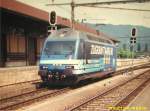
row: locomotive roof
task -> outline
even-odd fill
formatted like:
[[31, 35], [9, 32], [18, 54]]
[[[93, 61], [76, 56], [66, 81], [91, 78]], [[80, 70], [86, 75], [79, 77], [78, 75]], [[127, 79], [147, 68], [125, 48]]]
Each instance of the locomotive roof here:
[[81, 31], [69, 28], [62, 28], [64, 29], [60, 29], [54, 32], [50, 35], [49, 34], [49, 39], [52, 39], [56, 37], [63, 37], [63, 36], [67, 37], [68, 36], [67, 40], [68, 39], [70, 38], [70, 34], [72, 38], [75, 38], [77, 34], [78, 33], [82, 33], [88, 35], [86, 36], [90, 36], [90, 38], [100, 38], [104, 40], [110, 41], [114, 43], [118, 42], [119, 41], [115, 41], [106, 35], [104, 34], [98, 34], [100, 35], [96, 34], [98, 35], [92, 33], [86, 32]]

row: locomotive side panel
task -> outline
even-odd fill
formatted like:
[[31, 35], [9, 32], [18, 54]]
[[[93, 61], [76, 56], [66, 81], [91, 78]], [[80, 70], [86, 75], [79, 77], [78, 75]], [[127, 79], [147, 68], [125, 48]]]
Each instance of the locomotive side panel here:
[[[106, 45], [98, 43], [91, 41], [84, 41], [84, 43], [81, 42], [81, 44], [84, 44], [82, 49], [82, 46], [79, 51], [80, 59], [78, 60], [82, 61], [81, 64], [77, 65], [79, 66], [79, 70], [77, 72], [75, 69], [74, 74], [78, 74], [79, 77], [85, 76], [81, 79], [90, 78], [97, 77], [99, 76], [100, 78], [102, 73], [96, 74], [99, 72], [106, 72], [105, 74], [107, 74], [107, 72], [111, 72], [115, 71], [115, 63], [116, 65], [115, 56], [115, 47], [114, 47], [110, 45]], [[81, 56], [81, 54], [82, 54], [84, 55]], [[85, 51], [80, 51], [83, 50]], [[81, 58], [82, 57], [82, 60]]]

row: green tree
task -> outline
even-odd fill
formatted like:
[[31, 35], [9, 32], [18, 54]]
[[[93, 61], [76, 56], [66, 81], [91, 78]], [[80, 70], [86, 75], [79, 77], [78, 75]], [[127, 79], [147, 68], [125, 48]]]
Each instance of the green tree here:
[[[129, 50], [119, 49], [117, 52], [117, 56], [120, 58], [132, 58], [132, 52]], [[134, 53], [136, 52], [133, 52], [133, 56], [134, 58], [136, 54]]]

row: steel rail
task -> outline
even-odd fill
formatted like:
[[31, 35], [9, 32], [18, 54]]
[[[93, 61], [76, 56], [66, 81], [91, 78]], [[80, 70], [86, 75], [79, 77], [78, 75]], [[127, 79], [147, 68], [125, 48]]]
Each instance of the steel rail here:
[[[68, 111], [72, 111], [80, 109], [81, 107], [89, 103], [90, 102], [91, 102], [98, 98], [106, 95], [106, 94], [110, 94], [110, 92], [111, 92], [126, 84], [132, 81], [133, 80], [134, 80], [139, 77], [141, 76], [141, 74], [139, 75], [137, 76], [132, 78], [132, 79], [129, 80], [120, 84], [117, 86], [115, 86], [106, 91], [104, 91], [100, 93], [93, 97], [86, 100], [81, 103], [75, 105], [67, 110]], [[144, 74], [150, 71], [149, 69], [148, 71], [144, 71], [142, 74]], [[118, 104], [117, 103], [117, 105], [118, 105]]]
[[[23, 95], [25, 94], [17, 96], [3, 100], [4, 101], [0, 101], [1, 105], [0, 103], [0, 110], [12, 110], [17, 109], [24, 106], [29, 105], [32, 103], [42, 100], [47, 98], [56, 96], [64, 93], [70, 90], [69, 88], [62, 88], [64, 89], [55, 90], [51, 92], [51, 89], [50, 91], [47, 89], [38, 90], [33, 92], [31, 92], [27, 94]], [[13, 101], [15, 103], [9, 104], [7, 102], [7, 100], [11, 102]], [[40, 94], [43, 93], [43, 91], [47, 93], [45, 94]], [[17, 101], [19, 97], [20, 101]], [[21, 98], [22, 97], [24, 98]], [[13, 99], [15, 100], [12, 100]]]
[[19, 85], [29, 83], [33, 83], [40, 82], [42, 80], [40, 79], [36, 79], [38, 80], [33, 80], [20, 82], [9, 84], [0, 86], [0, 88], [7, 87], [15, 85]]
[[[130, 93], [122, 99], [115, 104], [114, 107], [116, 107], [116, 108], [120, 106], [123, 108], [125, 108], [125, 106], [127, 106], [130, 102], [131, 101], [145, 88], [150, 82], [150, 77], [148, 78], [146, 78], [148, 79], [144, 81], [141, 85], [136, 88]], [[114, 110], [109, 110], [112, 111]]]

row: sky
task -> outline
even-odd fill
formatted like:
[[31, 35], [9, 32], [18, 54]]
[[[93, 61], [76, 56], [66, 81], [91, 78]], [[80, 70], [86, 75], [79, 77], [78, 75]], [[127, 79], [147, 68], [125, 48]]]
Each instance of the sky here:
[[[82, 19], [86, 19], [85, 23], [104, 24], [123, 25], [138, 25], [148, 27], [150, 28], [150, 11], [142, 11], [124, 10], [113, 9], [103, 8], [97, 8], [85, 7], [81, 6], [83, 7], [76, 7], [75, 10], [75, 20], [77, 20], [81, 22]], [[54, 3], [70, 3], [71, 1], [72, 0], [16, 0], [18, 1], [32, 6], [48, 12], [55, 10], [58, 16], [64, 17], [70, 19], [71, 17], [71, 10], [69, 5], [65, 6], [47, 6], [45, 5], [53, 2]], [[150, 10], [150, 2], [145, 2], [147, 3], [134, 3], [109, 5], [98, 5], [105, 7], [105, 6], [109, 7], [124, 8], [137, 9], [141, 9]], [[94, 2], [113, 1], [118, 1], [116, 0], [74, 0], [76, 4], [77, 3], [81, 3]]]

